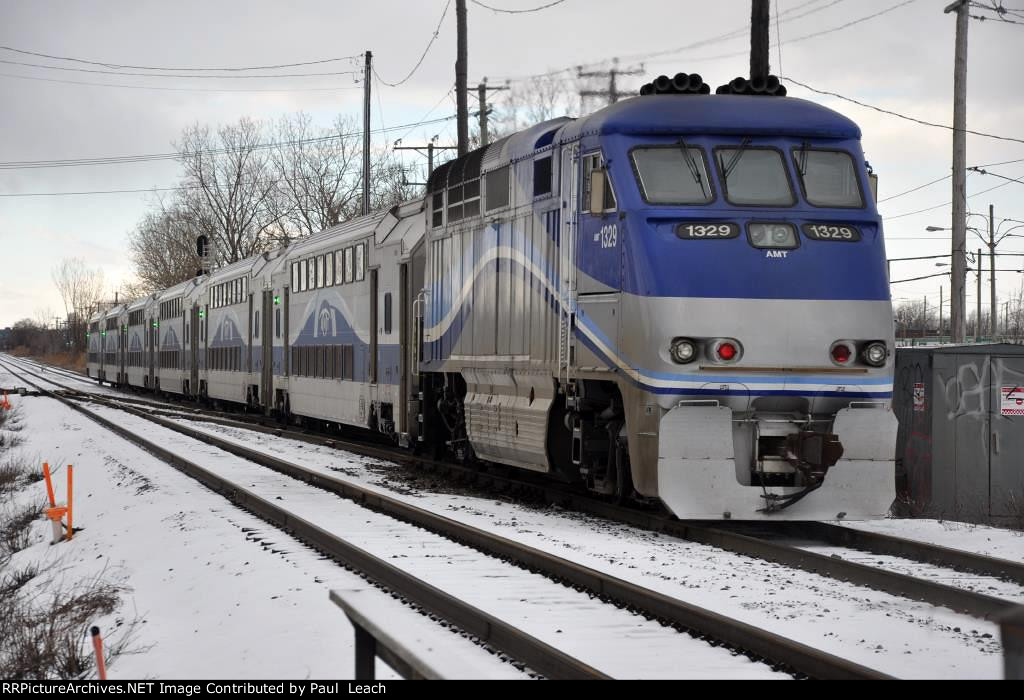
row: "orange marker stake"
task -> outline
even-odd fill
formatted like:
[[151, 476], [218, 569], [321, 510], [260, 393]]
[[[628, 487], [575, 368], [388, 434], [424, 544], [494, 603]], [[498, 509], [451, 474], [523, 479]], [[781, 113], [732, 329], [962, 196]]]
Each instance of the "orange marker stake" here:
[[55, 497], [48, 463], [44, 462], [43, 471], [48, 497], [51, 508], [55, 507]]
[[73, 533], [72, 511], [73, 499], [73, 466], [68, 463], [67, 468], [68, 485], [67, 486], [67, 539], [71, 541]]
[[103, 681], [107, 680], [106, 673], [105, 662], [103, 653], [102, 642], [98, 626], [91, 626], [91, 633], [95, 657], [98, 676], [99, 680]]

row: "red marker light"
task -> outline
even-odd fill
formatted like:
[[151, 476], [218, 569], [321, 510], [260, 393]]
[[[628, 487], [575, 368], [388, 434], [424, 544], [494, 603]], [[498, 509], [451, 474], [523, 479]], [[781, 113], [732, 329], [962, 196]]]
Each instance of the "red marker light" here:
[[729, 361], [736, 357], [737, 353], [737, 348], [732, 343], [726, 342], [720, 344], [717, 349], [717, 353], [719, 358], [724, 361]]
[[837, 344], [832, 348], [831, 353], [832, 359], [839, 364], [845, 364], [849, 361], [851, 354], [849, 347], [844, 344]]

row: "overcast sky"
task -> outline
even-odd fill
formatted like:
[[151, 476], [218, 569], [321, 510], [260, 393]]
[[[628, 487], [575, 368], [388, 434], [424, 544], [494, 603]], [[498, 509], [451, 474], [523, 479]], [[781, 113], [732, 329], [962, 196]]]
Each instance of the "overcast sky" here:
[[[0, 0], [0, 46], [51, 55], [138, 66], [195, 68], [269, 65], [354, 56], [372, 49], [380, 78], [393, 83], [408, 73], [423, 51], [449, 0], [328, 0], [287, 2], [264, 0], [110, 0], [106, 1]], [[40, 68], [14, 62], [104, 71], [110, 68], [37, 57], [0, 48], [0, 162], [167, 153], [185, 125], [231, 123], [243, 115], [268, 120], [303, 109], [327, 127], [338, 113], [361, 115], [361, 91], [351, 75], [255, 79], [205, 79], [115, 75]], [[621, 80], [630, 89], [661, 73], [700, 72], [713, 87], [747, 71], [746, 33], [673, 53], [668, 51], [743, 29], [749, 22], [750, 0], [703, 2], [688, 0], [570, 0], [534, 13], [498, 14], [469, 2], [469, 79], [472, 86], [486, 76], [493, 82], [621, 57], [623, 69], [643, 63], [645, 76]], [[954, 16], [942, 14], [946, 0], [772, 0], [772, 15], [782, 12], [782, 22], [771, 34], [771, 72], [866, 103], [929, 121], [951, 125]], [[60, 258], [76, 256], [103, 268], [111, 291], [132, 274], [125, 247], [126, 236], [151, 203], [152, 193], [0, 197], [0, 328], [45, 309], [63, 310], [49, 273]], [[979, 7], [972, 13], [994, 19], [969, 22], [968, 128], [1023, 139], [1024, 11], [1004, 23]], [[881, 200], [950, 174], [951, 131], [919, 125], [807, 90], [785, 80], [792, 95], [819, 101], [851, 117], [862, 127], [864, 149], [879, 178]], [[435, 43], [413, 78], [398, 88], [383, 87], [373, 104], [374, 127], [395, 127], [455, 113], [449, 91], [454, 79], [455, 18], [453, 1]], [[0, 168], [0, 195], [171, 187], [182, 175], [173, 160], [140, 163], [36, 169]], [[881, 203], [890, 258], [949, 252], [948, 233], [925, 233], [926, 225], [950, 227], [950, 179]], [[968, 200], [969, 209], [1024, 221], [1024, 185], [978, 173], [968, 178], [968, 194], [1004, 185]], [[1022, 159], [989, 169], [1010, 178], [1024, 177], [1024, 143], [972, 136], [968, 140], [968, 166]], [[375, 136], [379, 148], [402, 136], [410, 144], [440, 133], [442, 140], [454, 141], [453, 121]], [[950, 280], [942, 277], [894, 286], [894, 299], [930, 297], [931, 305]], [[893, 280], [942, 271], [927, 263], [893, 263]], [[357, 71], [358, 59], [290, 69], [296, 73]], [[533, 8], [551, 0], [483, 0], [501, 9]], [[1000, 273], [1000, 297], [1020, 287], [1024, 274]], [[1024, 252], [1024, 238], [1008, 237], [999, 252]], [[998, 268], [1024, 268], [1022, 257], [1002, 259]], [[974, 309], [974, 275], [968, 274], [968, 305]], [[980, 240], [969, 232], [969, 249], [980, 247]], [[987, 276], [983, 302], [988, 307]]]

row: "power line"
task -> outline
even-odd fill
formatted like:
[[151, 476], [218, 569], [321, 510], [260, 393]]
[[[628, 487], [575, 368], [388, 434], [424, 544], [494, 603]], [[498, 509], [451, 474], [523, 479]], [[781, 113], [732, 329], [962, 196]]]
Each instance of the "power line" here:
[[1012, 178], [996, 173], [988, 171], [978, 166], [973, 166], [966, 169], [985, 175], [989, 175], [1009, 181], [1007, 184], [1012, 183], [1017, 183], [1024, 184], [1024, 179], [1020, 178]]
[[[165, 153], [79, 159], [28, 161], [13, 161], [0, 164], [0, 169], [27, 169], [47, 167], [63, 167], [85, 165], [95, 165], [128, 162], [141, 162], [165, 160], [173, 160], [183, 157], [190, 157], [198, 155], [218, 155], [230, 152], [235, 149], [222, 148], [183, 153]], [[305, 145], [361, 135], [363, 131], [358, 131], [285, 142], [273, 142], [255, 145], [252, 149], [259, 150], [283, 146]], [[454, 114], [429, 120], [422, 120], [414, 124], [405, 124], [373, 130], [370, 133], [385, 133], [405, 129], [414, 129], [422, 125], [442, 123], [454, 119]], [[1, 195], [5, 196], [21, 196], [19, 195]], [[46, 195], [51, 193], [41, 193]]]
[[358, 71], [338, 71], [307, 73], [291, 73], [267, 75], [233, 74], [187, 74], [173, 73], [125, 71], [115, 70], [104, 70], [85, 68], [75, 68], [63, 66], [50, 66], [41, 64], [0, 59], [0, 64], [15, 65], [69, 72], [124, 76], [133, 76], [167, 78], [218, 79], [257, 79], [280, 78], [311, 77], [350, 75], [356, 75]]
[[505, 9], [489, 6], [478, 0], [469, 0], [474, 4], [496, 13], [511, 14], [522, 14], [535, 12], [543, 10], [562, 4], [566, 0], [555, 0], [546, 4], [532, 8], [526, 9]]
[[929, 182], [888, 197], [878, 200], [878, 204], [912, 193], [927, 187], [949, 179], [952, 175], [945, 175], [945, 176]]
[[[891, 216], [882, 216], [887, 221], [889, 221], [943, 208], [951, 205], [952, 201], [951, 201], [915, 211]], [[980, 195], [1011, 184], [1010, 182], [1005, 182], [993, 187], [968, 195], [967, 198], [972, 198]]]
[[267, 70], [305, 66], [344, 61], [359, 58], [361, 55], [356, 55], [323, 59], [310, 61], [259, 66], [231, 67], [168, 67], [122, 64], [84, 59], [73, 57], [59, 56], [6, 46], [0, 46], [0, 49], [25, 55], [29, 55], [56, 60], [66, 61], [111, 68], [164, 71], [191, 71], [195, 72], [212, 71], [234, 71]]
[[4, 73], [0, 73], [0, 77], [65, 84], [121, 88], [163, 91], [190, 92], [214, 92], [218, 93], [235, 92], [251, 93], [256, 92], [297, 92], [334, 91], [356, 89], [362, 89], [357, 87], [285, 88], [193, 88], [137, 85], [67, 80], [34, 76], [28, 76]]
[[[625, 55], [615, 57], [624, 61], [642, 61], [675, 54], [734, 38], [745, 36], [749, 28], [748, 24], [732, 31], [675, 48], [651, 52]], [[790, 44], [843, 30], [899, 9], [918, 0], [904, 0], [903, 2], [885, 9], [831, 28], [787, 40], [782, 44]], [[605, 64], [607, 59], [601, 60], [537, 74], [521, 76], [498, 76], [502, 79], [516, 82], [552, 76], [585, 68]], [[826, 6], [811, 10], [801, 15], [786, 17], [788, 13], [795, 12], [819, 0], [813, 0], [781, 13], [780, 17], [790, 21], [828, 8], [844, 0], [834, 0]], [[721, 59], [747, 55], [747, 50], [739, 52], [691, 59], [697, 61]]]
[[[896, 194], [879, 200], [877, 203], [881, 203], [898, 198], [943, 181], [949, 179], [952, 175], [947, 175], [942, 177]], [[971, 170], [975, 169], [1015, 163], [1024, 162], [1024, 158], [994, 163], [981, 164], [976, 166], [972, 166], [967, 169]]]
[[390, 87], [396, 87], [401, 85], [410, 79], [416, 72], [422, 64], [424, 60], [434, 43], [437, 39], [442, 25], [451, 4], [451, 0], [448, 0], [435, 30], [419, 59], [406, 76], [397, 82], [393, 83], [388, 82], [382, 79], [374, 68], [374, 74], [380, 82]]
[[[842, 100], [885, 114], [926, 126], [945, 129], [951, 131], [955, 130], [952, 126], [928, 121], [909, 116], [890, 110], [856, 100], [834, 92], [821, 90], [810, 86], [791, 77], [779, 76], [783, 80], [788, 81], [818, 94], [835, 97]], [[966, 129], [965, 133], [988, 138], [1024, 144], [1024, 139], [993, 134]]]

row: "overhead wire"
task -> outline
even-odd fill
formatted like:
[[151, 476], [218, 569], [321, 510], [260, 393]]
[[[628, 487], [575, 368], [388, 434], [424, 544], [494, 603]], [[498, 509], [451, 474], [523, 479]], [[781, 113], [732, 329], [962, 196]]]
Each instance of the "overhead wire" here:
[[379, 81], [390, 87], [396, 87], [401, 85], [408, 81], [415, 74], [422, 64], [439, 35], [444, 20], [451, 4], [451, 0], [448, 0], [445, 6], [436, 28], [419, 59], [405, 77], [398, 81], [393, 83], [383, 80], [376, 71], [374, 66], [373, 71]]
[[504, 9], [490, 6], [485, 4], [479, 0], [469, 0], [474, 4], [496, 13], [509, 14], [523, 14], [541, 11], [564, 3], [567, 0], [556, 0], [540, 6], [526, 9]]
[[336, 62], [359, 58], [359, 54], [348, 56], [338, 57], [301, 62], [255, 66], [233, 67], [169, 67], [121, 64], [110, 62], [90, 60], [81, 58], [55, 55], [7, 46], [0, 45], [0, 50], [38, 57], [112, 68], [120, 68], [140, 70], [169, 71], [189, 71], [193, 72], [212, 71], [234, 71], [267, 70], [305, 66]]

